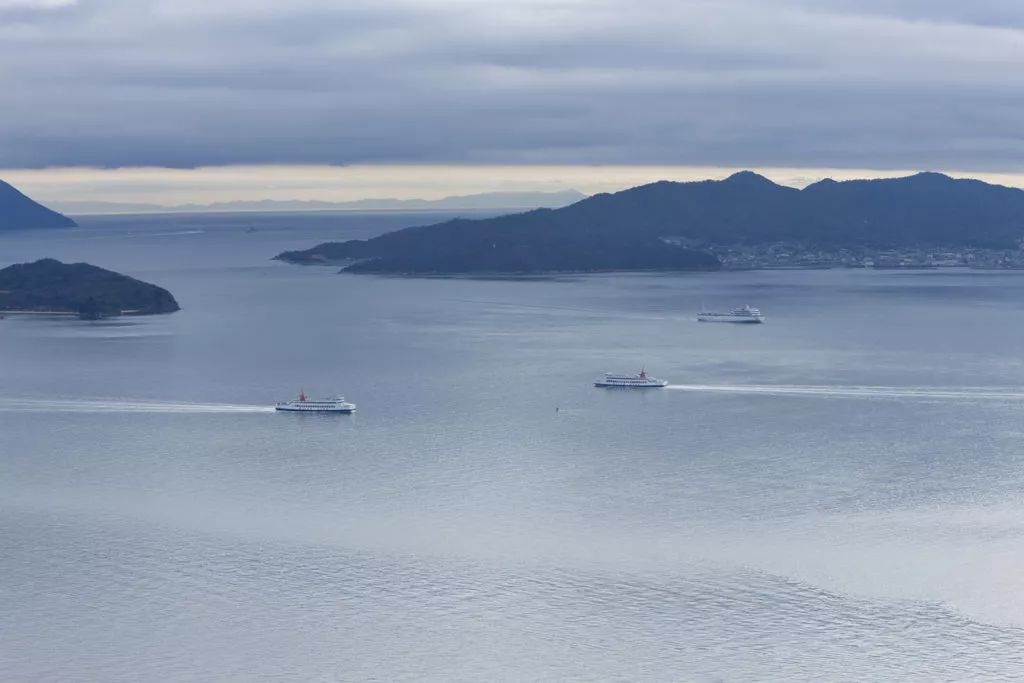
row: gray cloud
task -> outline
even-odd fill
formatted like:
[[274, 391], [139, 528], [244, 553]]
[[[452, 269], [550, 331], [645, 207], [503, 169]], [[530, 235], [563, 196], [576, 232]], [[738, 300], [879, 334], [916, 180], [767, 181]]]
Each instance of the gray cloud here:
[[432, 162], [672, 164], [1022, 170], [1024, 146], [1019, 122], [1024, 96], [1024, 8], [1005, 0], [814, 0], [290, 0], [80, 0], [76, 3], [0, 0], [0, 167], [174, 165], [178, 166], [245, 163], [361, 163]]

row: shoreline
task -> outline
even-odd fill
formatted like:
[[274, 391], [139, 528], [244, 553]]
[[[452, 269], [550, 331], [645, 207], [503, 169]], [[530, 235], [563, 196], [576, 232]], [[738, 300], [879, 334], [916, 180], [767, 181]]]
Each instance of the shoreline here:
[[689, 270], [667, 269], [595, 270], [509, 271], [412, 272], [402, 271], [349, 271], [344, 267], [352, 264], [341, 261], [293, 261], [274, 257], [273, 259], [291, 266], [318, 268], [341, 268], [336, 274], [414, 277], [465, 277], [469, 278], [478, 277], [518, 278], [610, 274], [615, 273], [649, 273], [672, 274], [748, 272], [850, 270], [888, 272], [892, 271], [999, 272], [1024, 272], [1024, 267], [1007, 267], [958, 265], [952, 266], [927, 265], [887, 266], [850, 266], [839, 264], [834, 265], [790, 266], [734, 267], [724, 266], [717, 269], [693, 269]]
[[63, 316], [77, 316], [80, 314], [74, 311], [60, 310], [46, 310], [24, 309], [20, 309], [4, 310], [0, 309], [0, 315], [6, 316], [9, 315], [40, 315]]
[[[21, 315], [30, 316], [34, 315], [41, 316], [74, 317], [81, 317], [81, 313], [76, 311], [60, 310], [16, 309], [4, 310], [0, 308], [0, 316], [16, 316]], [[148, 313], [135, 310], [124, 310], [117, 314], [101, 316], [99, 319], [108, 319], [122, 317], [139, 317], [149, 315], [163, 315], [178, 311], [156, 312]]]

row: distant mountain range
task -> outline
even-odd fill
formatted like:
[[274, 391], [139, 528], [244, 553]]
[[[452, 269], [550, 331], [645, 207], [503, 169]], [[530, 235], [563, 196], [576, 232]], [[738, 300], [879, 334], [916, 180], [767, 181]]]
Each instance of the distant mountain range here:
[[76, 225], [73, 220], [41, 205], [28, 197], [6, 182], [0, 181], [0, 231], [42, 228], [57, 228], [72, 227]]
[[967, 246], [996, 249], [1018, 249], [1024, 239], [1024, 191], [971, 180], [957, 180], [938, 173], [924, 173], [902, 178], [838, 182], [826, 179], [800, 190], [783, 186], [746, 170], [724, 180], [682, 183], [662, 181], [611, 194], [599, 194], [559, 209], [543, 209], [482, 220], [461, 219], [389, 233], [372, 239], [322, 244], [308, 250], [281, 253], [277, 259], [300, 264], [342, 263], [350, 272], [439, 273], [566, 271], [714, 268], [719, 260], [702, 251], [712, 245], [751, 244], [794, 241], [831, 248], [846, 245], [867, 245], [884, 248], [914, 245]]
[[322, 211], [435, 211], [484, 210], [506, 210], [562, 207], [587, 197], [582, 193], [571, 189], [552, 192], [496, 192], [447, 197], [436, 200], [414, 199], [369, 199], [341, 202], [295, 200], [265, 200], [220, 202], [203, 204], [163, 205], [148, 203], [129, 203], [86, 201], [55, 202], [56, 207], [71, 215], [135, 213], [270, 212]]

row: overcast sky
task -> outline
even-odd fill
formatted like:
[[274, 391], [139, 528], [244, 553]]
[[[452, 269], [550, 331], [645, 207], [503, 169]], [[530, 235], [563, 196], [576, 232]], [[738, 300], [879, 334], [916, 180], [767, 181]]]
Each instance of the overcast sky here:
[[[281, 165], [573, 165], [790, 168], [925, 169], [1016, 174], [1024, 170], [1024, 2], [1015, 0], [106, 0], [0, 0], [0, 168], [84, 167], [176, 167], [251, 165], [280, 169]], [[25, 173], [19, 177], [43, 181], [51, 176]]]

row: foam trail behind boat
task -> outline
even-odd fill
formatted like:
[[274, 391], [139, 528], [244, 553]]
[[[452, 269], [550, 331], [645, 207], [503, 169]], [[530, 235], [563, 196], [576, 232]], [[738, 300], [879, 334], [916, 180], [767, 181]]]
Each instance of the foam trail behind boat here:
[[185, 414], [208, 413], [260, 413], [275, 412], [272, 406], [233, 404], [171, 402], [124, 399], [24, 399], [0, 398], [0, 412], [102, 413], [170, 413]]
[[667, 389], [696, 392], [746, 394], [753, 395], [826, 397], [876, 399], [956, 400], [961, 401], [981, 400], [1010, 402], [1024, 401], [1024, 391], [1006, 388], [964, 387], [904, 387], [821, 385], [817, 386], [801, 385], [689, 385], [670, 384]]

